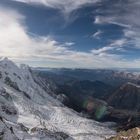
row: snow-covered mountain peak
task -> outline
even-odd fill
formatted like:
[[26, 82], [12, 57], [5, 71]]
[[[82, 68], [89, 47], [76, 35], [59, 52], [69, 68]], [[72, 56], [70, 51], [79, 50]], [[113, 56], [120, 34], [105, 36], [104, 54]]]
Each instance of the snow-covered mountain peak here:
[[2, 57], [1, 56], [0, 61], [5, 61], [9, 60], [8, 57]]
[[38, 84], [38, 82], [33, 80], [38, 78], [33, 74], [31, 70], [28, 66], [24, 65], [20, 67], [17, 66], [11, 61], [6, 58], [0, 61], [0, 135], [5, 140], [23, 140], [21, 139], [28, 140], [32, 139], [41, 140], [78, 140], [92, 140], [94, 139], [99, 140], [103, 139], [107, 136], [111, 135], [115, 132], [112, 131], [104, 124], [99, 123], [95, 121], [80, 117], [78, 113], [66, 107], [60, 102], [52, 97], [48, 94], [50, 89], [45, 90]]
[[2, 66], [6, 68], [8, 67], [8, 68], [12, 67], [10, 68], [14, 67], [12, 68], [17, 67], [13, 62], [6, 57], [4, 57], [0, 59], [0, 66]]
[[137, 84], [131, 82], [127, 82], [126, 85], [128, 85], [138, 88], [140, 88], [140, 86]]

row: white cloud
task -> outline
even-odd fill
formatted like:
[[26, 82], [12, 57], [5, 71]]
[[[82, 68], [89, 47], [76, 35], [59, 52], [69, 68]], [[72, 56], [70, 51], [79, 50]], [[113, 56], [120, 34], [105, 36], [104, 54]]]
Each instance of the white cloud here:
[[129, 42], [135, 46], [135, 47], [140, 49], [140, 30], [138, 29], [128, 29], [124, 30], [124, 36], [129, 39]]
[[98, 30], [98, 31], [94, 33], [91, 37], [95, 39], [100, 39], [100, 37], [103, 32], [100, 30]]
[[65, 42], [65, 44], [63, 45], [70, 47], [68, 46], [72, 46], [76, 44], [73, 42]]
[[67, 50], [64, 46], [60, 44], [56, 41], [51, 38], [50, 36], [44, 37], [35, 36], [37, 37], [32, 37], [28, 35], [26, 26], [24, 24], [24, 19], [25, 17], [12, 10], [4, 9], [1, 8], [0, 13], [0, 28], [1, 32], [0, 37], [0, 54], [1, 56], [5, 56], [5, 55], [13, 58], [24, 57], [34, 57], [35, 54], [35, 58], [36, 57], [40, 55], [45, 56], [46, 52], [49, 54], [58, 54], [62, 53]]
[[125, 38], [121, 38], [123, 39], [119, 39], [114, 41], [109, 45], [112, 47], [124, 47], [124, 45], [128, 43], [126, 39]]
[[137, 0], [128, 0], [125, 2], [126, 1], [122, 1], [112, 2], [112, 4], [111, 8], [109, 4], [106, 8], [105, 10], [105, 8], [98, 10], [100, 11], [100, 15], [97, 15], [95, 18], [94, 23], [97, 24], [102, 24], [100, 25], [107, 24], [112, 24], [117, 25], [124, 28], [124, 34], [122, 38], [125, 38], [129, 40], [129, 43], [133, 44], [133, 48], [134, 47], [140, 48], [140, 17], [139, 19], [140, 13], [140, 2]]
[[104, 16], [96, 16], [94, 22], [96, 24], [112, 24], [116, 25], [127, 28], [131, 28], [131, 25], [123, 23], [120, 22], [122, 21], [116, 21], [118, 20], [117, 17], [114, 16], [114, 17], [109, 16], [111, 17], [107, 16], [108, 17]]
[[[26, 17], [13, 10], [9, 9], [4, 9], [0, 7], [0, 56], [3, 57], [7, 56], [8, 57], [17, 62], [21, 63], [21, 62], [29, 64], [33, 66], [40, 66], [61, 67], [79, 67], [90, 68], [97, 67], [101, 68], [106, 67], [130, 67], [137, 66], [140, 61], [140, 60], [137, 60], [128, 62], [127, 60], [122, 60], [121, 56], [110, 54], [109, 54], [105, 52], [106, 48], [102, 48], [102, 49], [101, 53], [97, 54], [92, 53], [94, 52], [86, 52], [76, 51], [69, 48], [68, 45], [72, 45], [74, 44], [69, 42], [63, 43], [64, 44], [58, 42], [51, 37], [49, 36], [44, 37], [40, 36], [30, 36], [28, 32], [28, 28], [26, 26], [24, 21]], [[121, 46], [123, 43], [123, 41], [117, 41], [117, 43], [112, 43], [112, 46], [119, 45]]]
[[124, 48], [123, 48], [127, 43], [128, 45], [128, 41], [127, 40], [123, 38], [124, 39], [120, 39], [112, 41], [109, 45], [98, 49], [93, 49], [91, 52], [96, 55], [100, 55], [106, 53], [108, 53], [110, 51], [114, 51], [112, 52], [117, 51], [124, 51]]
[[93, 4], [100, 1], [101, 0], [13, 0], [11, 1], [16, 1], [25, 3], [29, 4], [44, 5], [44, 6], [58, 9], [65, 13], [69, 13], [72, 12], [72, 11], [77, 9], [81, 7], [89, 4]]
[[93, 49], [91, 52], [96, 55], [100, 55], [110, 50], [113, 50], [114, 48], [109, 46], [108, 47], [104, 47], [99, 49]]

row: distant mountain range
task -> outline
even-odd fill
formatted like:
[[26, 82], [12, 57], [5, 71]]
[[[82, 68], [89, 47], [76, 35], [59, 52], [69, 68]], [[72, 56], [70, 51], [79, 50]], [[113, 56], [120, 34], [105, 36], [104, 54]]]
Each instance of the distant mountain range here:
[[[92, 70], [80, 69], [50, 69], [46, 71], [38, 70], [34, 70], [43, 78], [47, 78], [52, 80], [56, 85], [57, 86], [56, 91], [57, 94], [65, 94], [68, 98], [66, 104], [66, 105], [76, 110], [76, 111], [83, 112], [83, 111], [88, 114], [91, 118], [96, 119], [100, 121], [114, 121], [118, 123], [118, 130], [124, 129], [127, 130], [127, 129], [132, 128], [139, 125], [140, 123], [139, 119], [140, 115], [140, 85], [139, 87], [140, 80], [140, 76], [138, 72], [130, 72], [123, 70], [124, 71], [118, 70], [106, 70], [96, 69]], [[90, 111], [87, 107], [89, 102], [90, 106]], [[97, 114], [102, 114], [101, 117], [97, 117]], [[87, 106], [83, 105], [87, 102]]]
[[95, 81], [101, 81], [107, 84], [109, 84], [115, 86], [119, 86], [124, 83], [129, 82], [131, 82], [138, 83], [140, 79], [140, 73], [136, 72], [130, 72], [126, 70], [120, 71], [122, 70], [116, 70], [98, 69], [52, 69], [35, 68], [33, 70], [38, 72], [41, 74], [39, 75], [43, 77], [47, 76], [47, 78], [49, 78], [53, 80], [56, 84], [60, 85], [73, 80], [80, 81], [84, 80]]

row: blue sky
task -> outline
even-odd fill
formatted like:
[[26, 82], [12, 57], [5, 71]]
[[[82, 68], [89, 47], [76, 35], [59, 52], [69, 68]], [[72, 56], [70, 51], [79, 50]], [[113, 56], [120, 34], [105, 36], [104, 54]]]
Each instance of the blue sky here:
[[0, 0], [0, 57], [8, 57], [18, 63], [26, 63], [32, 66], [52, 67], [97, 68], [111, 68], [115, 67], [122, 68], [140, 68], [140, 17], [140, 1], [136, 0], [77, 0], [79, 1], [71, 0]]

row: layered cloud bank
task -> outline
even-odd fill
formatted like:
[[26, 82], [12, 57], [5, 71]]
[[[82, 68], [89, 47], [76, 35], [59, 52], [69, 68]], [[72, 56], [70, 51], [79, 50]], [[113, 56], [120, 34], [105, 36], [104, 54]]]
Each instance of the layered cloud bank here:
[[[41, 36], [35, 35], [29, 32], [28, 27], [25, 22], [26, 16], [21, 14], [20, 12], [12, 9], [4, 8], [0, 7], [0, 50], [0, 56], [6, 56], [18, 62], [22, 62], [27, 63], [33, 66], [39, 66], [62, 67], [81, 67], [92, 68], [97, 67], [101, 68], [112, 67], [139, 67], [140, 62], [139, 58], [131, 60], [124, 58], [122, 54], [115, 54], [115, 52], [127, 52], [125, 46], [132, 44], [138, 49], [140, 49], [139, 43], [140, 45], [139, 37], [140, 39], [139, 28], [140, 23], [139, 18], [135, 18], [132, 16], [135, 15], [138, 17], [138, 13], [140, 10], [135, 7], [140, 7], [140, 3], [133, 0], [133, 5], [129, 5], [132, 3], [130, 0], [129, 3], [125, 5], [123, 9], [127, 10], [127, 6], [134, 10], [126, 12], [125, 11], [123, 16], [119, 15], [115, 16], [119, 12], [116, 10], [114, 10], [114, 13], [111, 13], [112, 9], [109, 9], [105, 11], [107, 13], [106, 16], [96, 16], [94, 22], [96, 24], [114, 24], [123, 27], [123, 37], [117, 40], [111, 41], [111, 43], [98, 49], [93, 49], [87, 52], [77, 51], [69, 46], [74, 45], [74, 42], [67, 42], [63, 43], [56, 40], [51, 36], [47, 35], [45, 36]], [[41, 4], [50, 7], [59, 9], [68, 13], [79, 8], [84, 5], [91, 4], [96, 4], [100, 0], [84, 0], [76, 1], [70, 0], [66, 1], [44, 0], [40, 1], [34, 0], [14, 0], [16, 1], [23, 2], [29, 4]], [[98, 30], [92, 37], [96, 39], [100, 39], [100, 36], [105, 32]], [[99, 13], [103, 13], [102, 9], [100, 9]], [[128, 17], [127, 12], [129, 15], [131, 11], [131, 16]], [[113, 7], [120, 6], [118, 5], [113, 5]]]

